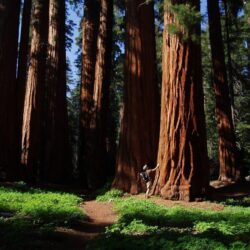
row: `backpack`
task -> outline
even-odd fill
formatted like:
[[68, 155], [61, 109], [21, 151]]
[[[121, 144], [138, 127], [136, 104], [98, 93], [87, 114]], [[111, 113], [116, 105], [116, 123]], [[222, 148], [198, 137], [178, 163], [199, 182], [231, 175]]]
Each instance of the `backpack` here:
[[150, 179], [149, 175], [145, 172], [141, 172], [140, 175], [140, 176], [144, 182], [149, 182], [150, 180]]

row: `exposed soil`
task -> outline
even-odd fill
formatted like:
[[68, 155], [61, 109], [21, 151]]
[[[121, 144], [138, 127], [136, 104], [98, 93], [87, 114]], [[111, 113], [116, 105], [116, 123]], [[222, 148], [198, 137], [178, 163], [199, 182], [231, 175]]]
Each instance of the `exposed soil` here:
[[59, 237], [62, 237], [63, 243], [62, 249], [68, 249], [81, 250], [85, 249], [87, 241], [91, 240], [99, 235], [104, 232], [106, 227], [115, 223], [117, 219], [117, 215], [114, 211], [113, 204], [110, 202], [97, 202], [94, 200], [90, 200], [92, 201], [87, 201], [83, 204], [81, 206], [87, 216], [87, 220], [83, 221], [69, 229], [65, 228], [57, 228], [56, 232]]

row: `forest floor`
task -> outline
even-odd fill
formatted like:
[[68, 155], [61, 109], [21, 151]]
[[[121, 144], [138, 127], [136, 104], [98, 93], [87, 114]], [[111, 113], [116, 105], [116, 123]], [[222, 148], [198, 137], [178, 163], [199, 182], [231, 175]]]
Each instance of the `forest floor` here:
[[[95, 200], [88, 200], [81, 205], [81, 208], [87, 216], [87, 220], [81, 223], [75, 227], [70, 229], [64, 228], [58, 228], [57, 232], [63, 235], [63, 249], [82, 249], [92, 240], [101, 235], [105, 232], [107, 226], [110, 226], [116, 223], [118, 219], [118, 216], [111, 198], [109, 201], [101, 202], [97, 201]], [[249, 197], [250, 193], [250, 183], [240, 184], [231, 184], [215, 181], [210, 184], [213, 188], [212, 197], [213, 201], [196, 201], [192, 202], [178, 201], [165, 200], [159, 197], [153, 196], [148, 199], [146, 199], [144, 194], [134, 195], [125, 195], [122, 199], [126, 200], [131, 197], [138, 200], [147, 200], [159, 205], [169, 208], [178, 207], [197, 209], [195, 208], [214, 211], [221, 211], [225, 208], [225, 204], [221, 203], [221, 201], [231, 199], [237, 200], [245, 197]]]
[[[116, 225], [117, 224], [122, 227], [117, 218], [121, 215], [121, 211], [126, 210], [126, 202], [130, 207], [128, 211], [130, 214], [131, 208], [135, 207], [135, 215], [133, 215], [135, 219], [131, 218], [133, 222], [129, 222], [128, 226], [132, 231], [134, 225], [136, 228], [141, 223], [138, 211], [143, 213], [144, 207], [149, 205], [149, 210], [154, 208], [148, 203], [152, 203], [167, 208], [175, 209], [177, 207], [185, 209], [202, 209], [202, 211], [211, 211], [218, 212], [223, 211], [227, 205], [243, 206], [250, 207], [250, 182], [240, 185], [228, 185], [225, 183], [217, 182], [213, 182], [211, 200], [207, 201], [201, 201], [189, 202], [164, 200], [159, 197], [151, 197], [146, 200], [144, 194], [140, 194], [135, 196], [125, 195], [124, 197], [120, 197], [122, 209], [119, 210], [119, 203], [117, 211], [117, 203], [111, 198], [103, 202], [96, 200], [95, 197], [88, 197], [88, 193], [81, 193], [80, 196], [83, 197], [84, 202], [80, 204], [80, 209], [83, 213], [84, 217], [77, 220], [69, 226], [64, 226], [64, 225], [55, 227], [52, 234], [46, 234], [38, 239], [43, 244], [32, 249], [44, 249], [45, 245], [47, 249], [76, 249], [74, 250], [85, 249], [90, 244], [89, 249], [98, 249], [91, 246], [98, 238], [107, 240], [104, 234], [108, 226]], [[11, 248], [8, 246], [5, 248], [0, 246], [0, 249], [28, 249], [30, 248], [19, 248], [15, 244], [15, 248]], [[80, 191], [68, 190], [63, 190], [63, 192], [77, 193], [78, 196]], [[247, 204], [240, 203], [244, 197], [248, 197]], [[0, 219], [5, 214], [1, 215], [1, 205], [0, 208]], [[145, 215], [145, 219], [146, 221], [149, 217]], [[130, 238], [126, 238], [127, 242], [131, 240]], [[3, 223], [3, 229], [7, 228]], [[171, 237], [167, 242], [171, 242]], [[227, 201], [227, 204], [221, 201]], [[128, 218], [124, 218], [130, 220], [128, 213]], [[148, 230], [151, 230], [150, 225]], [[26, 231], [25, 226], [23, 231]], [[142, 203], [136, 203], [137, 201]], [[112, 241], [112, 237], [109, 241]], [[136, 223], [139, 221], [138, 225]]]

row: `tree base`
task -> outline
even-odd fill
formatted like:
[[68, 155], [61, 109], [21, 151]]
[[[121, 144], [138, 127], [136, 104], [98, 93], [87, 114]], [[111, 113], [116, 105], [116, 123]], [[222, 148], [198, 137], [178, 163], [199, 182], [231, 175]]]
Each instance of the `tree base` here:
[[162, 198], [166, 199], [175, 200], [181, 200], [189, 202], [189, 201], [193, 200], [194, 197], [192, 197], [191, 192], [191, 185], [167, 185], [163, 187], [160, 192], [162, 197]]

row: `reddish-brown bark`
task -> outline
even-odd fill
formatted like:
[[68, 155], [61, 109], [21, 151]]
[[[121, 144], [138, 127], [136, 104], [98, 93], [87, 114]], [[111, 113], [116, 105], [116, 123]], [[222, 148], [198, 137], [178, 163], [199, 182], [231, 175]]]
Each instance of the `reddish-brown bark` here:
[[48, 15], [48, 1], [40, 0], [34, 1], [32, 20], [32, 35], [31, 44], [30, 59], [25, 96], [24, 112], [22, 130], [22, 149], [21, 162], [23, 166], [24, 177], [27, 182], [35, 182], [42, 167], [43, 155], [42, 151], [44, 147], [43, 142], [44, 106], [45, 73], [46, 47], [48, 28], [48, 23], [47, 19]]
[[[104, 184], [107, 173], [107, 163], [105, 162], [106, 152], [106, 126], [106, 118], [108, 110], [108, 104], [110, 81], [111, 59], [111, 54], [112, 38], [109, 36], [112, 36], [112, 28], [113, 6], [113, 1], [107, 0], [100, 0], [100, 15], [99, 28], [97, 40], [97, 52], [95, 68], [95, 76], [93, 96], [93, 116], [91, 120], [91, 128], [93, 132], [94, 137], [92, 142], [93, 152], [94, 153], [93, 164], [89, 172], [92, 180], [91, 186], [97, 187]], [[101, 179], [100, 176], [104, 176]]]
[[156, 78], [155, 49], [154, 15], [153, 4], [145, 4], [145, 0], [125, 0], [126, 10], [126, 36], [125, 75], [124, 98], [124, 108], [120, 131], [120, 139], [117, 158], [116, 171], [115, 179], [113, 183], [113, 187], [135, 194], [142, 190], [142, 185], [139, 174], [143, 165], [149, 161], [155, 161], [157, 156], [158, 133], [159, 127], [159, 119], [158, 90]]
[[7, 179], [17, 179], [19, 176], [19, 172], [17, 166], [17, 147], [18, 143], [16, 129], [17, 129], [16, 110], [16, 66], [17, 58], [18, 36], [18, 31], [20, 7], [21, 1], [19, 0], [0, 0], [0, 4], [1, 8], [0, 13], [0, 90], [1, 88], [0, 95], [0, 169], [3, 169], [7, 174]]
[[235, 160], [236, 156], [236, 141], [234, 128], [232, 116], [230, 94], [227, 78], [226, 68], [225, 63], [225, 59], [222, 36], [220, 16], [219, 5], [218, 1], [208, 0], [209, 29], [213, 69], [213, 83], [215, 92], [216, 100], [216, 111], [218, 134], [219, 140], [218, 142], [219, 154], [220, 174], [219, 179], [224, 181], [235, 180], [240, 179], [240, 172], [237, 168]]
[[61, 183], [66, 181], [70, 175], [69, 146], [68, 136], [66, 92], [66, 59], [65, 36], [65, 2], [60, 0], [49, 0], [49, 26], [48, 41], [47, 72], [46, 76], [47, 80], [45, 94], [46, 98], [45, 123], [46, 121], [45, 138], [45, 155], [43, 171], [43, 175], [44, 181], [56, 183]]
[[82, 75], [80, 95], [80, 134], [79, 157], [79, 166], [80, 178], [83, 185], [87, 185], [90, 180], [88, 172], [91, 168], [93, 164], [92, 161], [94, 156], [93, 153], [93, 131], [91, 127], [91, 120], [93, 116], [93, 93], [94, 89], [95, 69], [96, 58], [97, 42], [97, 38], [99, 23], [99, 1], [95, 0], [85, 0], [84, 3], [83, 35], [82, 44]]
[[27, 76], [28, 61], [29, 43], [30, 26], [31, 12], [32, 1], [30, 0], [25, 0], [23, 4], [22, 19], [21, 32], [21, 36], [19, 50], [18, 66], [17, 83], [17, 108], [18, 112], [17, 115], [18, 123], [17, 121], [18, 130], [18, 134], [19, 144], [18, 142], [19, 150], [19, 158], [21, 154], [20, 150], [21, 148], [22, 127], [23, 117], [23, 112], [25, 93], [26, 84]]
[[[171, 24], [179, 25], [177, 17], [170, 10], [166, 5], [164, 16], [163, 49], [163, 72], [162, 87], [161, 110], [160, 137], [158, 155], [159, 171], [155, 178], [154, 189], [154, 193], [160, 193], [163, 198], [190, 201], [206, 192], [208, 185], [208, 163], [206, 143], [205, 122], [201, 73], [201, 48], [199, 42], [195, 42], [190, 39], [184, 41], [181, 35], [176, 35], [169, 33], [168, 25]], [[169, 4], [189, 4], [199, 10], [199, 0], [185, 1], [171, 0]], [[191, 32], [194, 32], [199, 40], [200, 30], [198, 23]]]

